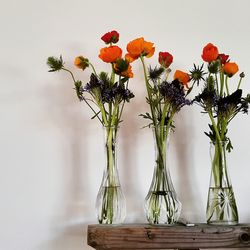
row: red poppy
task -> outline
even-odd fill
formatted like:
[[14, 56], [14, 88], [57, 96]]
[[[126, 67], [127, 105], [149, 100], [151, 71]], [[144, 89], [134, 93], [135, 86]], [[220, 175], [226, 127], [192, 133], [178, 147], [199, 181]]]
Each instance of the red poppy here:
[[208, 43], [203, 49], [203, 54], [201, 56], [204, 61], [209, 63], [217, 59], [219, 54], [218, 49], [218, 48], [211, 43]]
[[159, 56], [158, 59], [159, 63], [165, 68], [168, 68], [171, 64], [173, 61], [173, 57], [170, 53], [166, 52], [159, 52]]
[[223, 63], [223, 65], [229, 61], [228, 58], [229, 60], [229, 55], [223, 54], [219, 54], [219, 58], [221, 62], [222, 65]]
[[113, 43], [117, 43], [119, 40], [119, 33], [117, 31], [113, 30], [114, 31], [108, 32], [101, 37], [102, 40], [107, 44]]

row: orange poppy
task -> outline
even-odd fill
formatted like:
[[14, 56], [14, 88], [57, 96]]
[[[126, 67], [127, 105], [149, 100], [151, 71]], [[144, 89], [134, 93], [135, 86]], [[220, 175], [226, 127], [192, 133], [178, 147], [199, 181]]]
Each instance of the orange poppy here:
[[132, 78], [133, 76], [132, 68], [129, 62], [125, 59], [118, 59], [114, 65], [114, 69], [116, 74], [120, 75], [125, 77]]
[[122, 54], [122, 49], [120, 47], [116, 46], [108, 46], [110, 47], [105, 47], [100, 50], [99, 58], [103, 60], [104, 62], [108, 63], [112, 63], [116, 62], [117, 59], [121, 58]]
[[134, 75], [133, 74], [131, 65], [129, 63], [128, 68], [126, 71], [121, 72], [121, 75], [125, 77], [132, 78], [133, 78]]
[[84, 70], [85, 68], [89, 66], [89, 61], [88, 59], [83, 57], [84, 56], [80, 56], [76, 57], [74, 61], [74, 65], [80, 69]]
[[188, 83], [190, 80], [189, 74], [185, 72], [178, 70], [176, 70], [174, 76], [174, 80], [176, 79], [182, 84], [188, 88], [189, 88], [188, 85]]
[[131, 62], [137, 59], [141, 56], [145, 56], [148, 58], [149, 58], [153, 55], [155, 51], [155, 47], [153, 47], [154, 44], [150, 42], [145, 41], [143, 37], [139, 38], [138, 38], [132, 41], [127, 44], [127, 49], [128, 53], [126, 55], [126, 59], [130, 62]]
[[237, 64], [232, 62], [228, 62], [226, 63], [225, 63], [222, 69], [225, 74], [230, 77], [231, 77], [236, 73], [237, 73], [239, 69]]

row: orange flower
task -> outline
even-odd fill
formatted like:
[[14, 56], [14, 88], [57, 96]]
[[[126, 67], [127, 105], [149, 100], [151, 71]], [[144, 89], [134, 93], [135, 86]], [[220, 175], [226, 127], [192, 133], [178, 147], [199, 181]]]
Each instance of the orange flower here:
[[121, 72], [121, 76], [128, 77], [129, 78], [133, 78], [134, 75], [133, 74], [131, 65], [129, 63], [128, 69], [125, 71]]
[[76, 57], [74, 61], [74, 65], [80, 69], [84, 70], [85, 68], [89, 66], [89, 61], [88, 59], [83, 57], [84, 56], [80, 56]]
[[174, 80], [176, 80], [176, 79], [182, 84], [188, 88], [189, 88], [188, 85], [188, 83], [190, 80], [189, 74], [185, 72], [178, 70], [176, 70], [174, 76]]
[[115, 64], [114, 62], [114, 69], [115, 73], [121, 76], [128, 77], [128, 78], [132, 78], [133, 76], [132, 68], [129, 62], [125, 59], [124, 59], [121, 58], [117, 60]]
[[100, 51], [99, 58], [103, 60], [104, 62], [108, 63], [112, 63], [116, 62], [117, 59], [121, 58], [122, 54], [122, 49], [120, 47], [116, 46], [110, 46], [108, 47], [102, 48]]
[[126, 54], [126, 59], [130, 62], [131, 62], [137, 59], [141, 56], [145, 56], [148, 58], [149, 58], [154, 55], [155, 49], [153, 46], [154, 44], [150, 42], [145, 41], [143, 37], [139, 38], [138, 38], [128, 43], [127, 48], [128, 54]]
[[228, 62], [226, 63], [225, 63], [222, 69], [225, 74], [229, 77], [231, 77], [236, 73], [237, 73], [239, 69], [237, 64], [232, 62]]
[[218, 49], [218, 48], [211, 43], [208, 43], [203, 49], [203, 54], [201, 56], [204, 61], [209, 63], [217, 59], [219, 54]]

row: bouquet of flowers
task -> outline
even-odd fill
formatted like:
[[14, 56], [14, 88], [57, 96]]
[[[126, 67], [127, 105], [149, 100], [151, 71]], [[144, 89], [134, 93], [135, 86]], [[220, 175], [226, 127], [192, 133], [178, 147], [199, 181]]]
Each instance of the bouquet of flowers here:
[[144, 118], [148, 119], [151, 122], [147, 125], [153, 128], [156, 152], [156, 164], [151, 186], [145, 201], [145, 205], [146, 215], [149, 222], [155, 224], [161, 223], [172, 224], [178, 220], [181, 210], [181, 204], [178, 200], [167, 168], [166, 167], [166, 156], [167, 143], [170, 131], [174, 128], [173, 119], [175, 114], [180, 111], [183, 106], [191, 104], [191, 102], [186, 97], [190, 92], [188, 84], [190, 80], [189, 74], [179, 70], [176, 70], [174, 74], [173, 80], [169, 80], [169, 76], [171, 71], [169, 67], [172, 63], [174, 57], [168, 52], [160, 52], [158, 59], [159, 65], [155, 67], [151, 67], [147, 68], [144, 57], [148, 58], [154, 55], [155, 49], [154, 44], [145, 40], [141, 37], [134, 40], [128, 43], [126, 59], [131, 62], [139, 58], [142, 64], [147, 94], [146, 100], [151, 111], [141, 115]]
[[211, 122], [209, 126], [210, 131], [204, 133], [210, 138], [213, 150], [212, 155], [212, 171], [207, 208], [207, 219], [208, 223], [227, 224], [236, 224], [238, 221], [238, 217], [237, 208], [231, 183], [227, 169], [226, 152], [230, 152], [233, 148], [232, 143], [228, 135], [228, 127], [230, 122], [234, 119], [236, 115], [242, 112], [246, 114], [248, 111], [250, 100], [250, 95], [243, 97], [241, 86], [242, 80], [244, 77], [244, 72], [240, 73], [238, 84], [233, 85], [228, 82], [238, 71], [238, 65], [230, 60], [228, 55], [220, 53], [215, 45], [208, 43], [203, 49], [202, 58], [207, 64], [207, 72], [203, 68], [204, 65], [198, 66], [194, 65], [194, 67], [191, 71], [192, 80], [199, 85], [199, 81], [203, 81], [204, 85], [200, 94], [195, 97], [194, 101], [202, 107], [204, 113], [208, 114]]
[[93, 113], [93, 118], [97, 118], [103, 126], [105, 130], [105, 144], [107, 165], [105, 169], [102, 184], [97, 199], [98, 219], [100, 223], [120, 223], [125, 217], [125, 203], [123, 195], [121, 191], [116, 166], [115, 145], [117, 133], [125, 103], [135, 96], [128, 88], [129, 79], [133, 77], [133, 73], [129, 61], [122, 56], [122, 50], [119, 46], [115, 45], [119, 40], [119, 33], [116, 31], [112, 31], [103, 35], [101, 38], [107, 46], [100, 49], [99, 57], [102, 61], [111, 65], [111, 73], [103, 72], [97, 73], [94, 67], [88, 58], [81, 56], [76, 57], [74, 63], [77, 68], [84, 70], [89, 66], [92, 70], [89, 82], [84, 85], [81, 80], [76, 80], [72, 71], [65, 67], [65, 64], [61, 56], [59, 58], [49, 57], [47, 63], [51, 72], [60, 71], [65, 71], [69, 73], [72, 78], [77, 97], [87, 105]]

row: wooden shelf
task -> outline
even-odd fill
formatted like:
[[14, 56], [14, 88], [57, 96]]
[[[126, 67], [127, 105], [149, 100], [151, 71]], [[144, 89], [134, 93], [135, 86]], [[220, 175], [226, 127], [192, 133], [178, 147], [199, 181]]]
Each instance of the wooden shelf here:
[[221, 248], [245, 248], [250, 249], [250, 224], [241, 224], [234, 226], [215, 226], [204, 224], [200, 224], [190, 227], [179, 225], [172, 226], [143, 224], [125, 224], [121, 225], [88, 225], [88, 244], [94, 248], [100, 250], [109, 249], [111, 250], [138, 249], [197, 249], [208, 248], [212, 249]]

